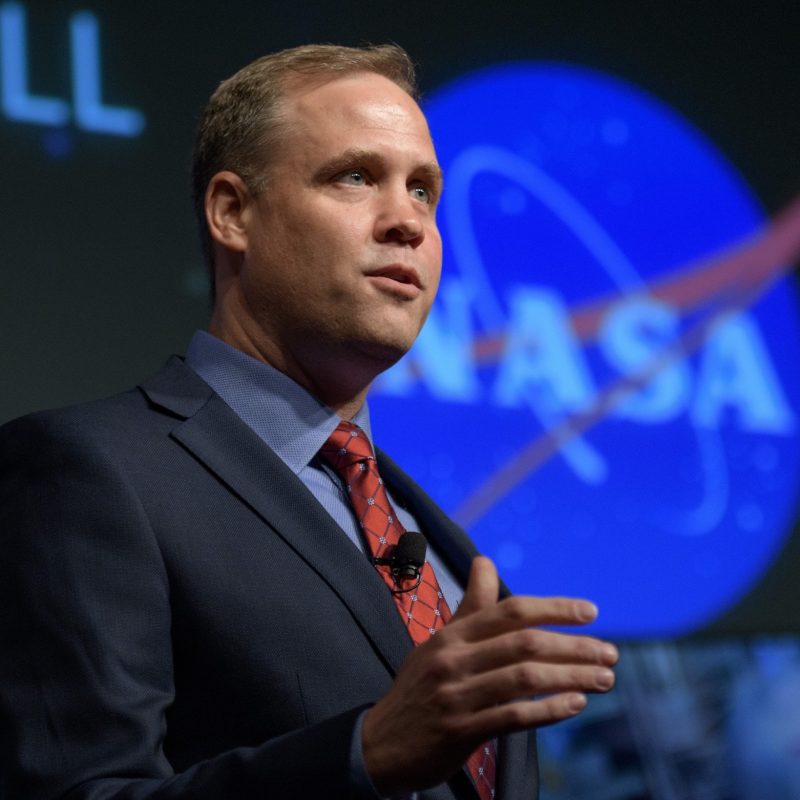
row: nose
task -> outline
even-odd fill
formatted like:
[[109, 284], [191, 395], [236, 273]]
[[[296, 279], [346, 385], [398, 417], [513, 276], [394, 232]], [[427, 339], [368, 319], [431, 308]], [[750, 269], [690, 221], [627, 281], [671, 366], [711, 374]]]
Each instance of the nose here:
[[402, 192], [393, 191], [390, 196], [384, 198], [375, 220], [375, 238], [380, 242], [394, 242], [415, 247], [423, 242], [425, 235], [425, 228], [421, 218], [421, 213], [409, 194], [407, 188], [403, 185]]

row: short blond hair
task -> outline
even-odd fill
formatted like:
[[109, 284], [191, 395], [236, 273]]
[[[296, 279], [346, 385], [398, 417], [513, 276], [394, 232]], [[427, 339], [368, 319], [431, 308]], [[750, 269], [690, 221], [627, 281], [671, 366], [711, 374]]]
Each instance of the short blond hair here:
[[192, 162], [193, 202], [205, 258], [212, 272], [212, 298], [213, 294], [213, 258], [212, 241], [206, 223], [204, 205], [205, 192], [212, 177], [220, 171], [229, 170], [239, 175], [254, 194], [262, 191], [265, 183], [265, 170], [282, 132], [280, 103], [293, 79], [335, 77], [361, 72], [377, 73], [391, 80], [416, 100], [419, 96], [413, 62], [402, 48], [393, 44], [358, 47], [319, 44], [295, 47], [264, 56], [247, 65], [217, 87], [201, 115], [196, 134]]

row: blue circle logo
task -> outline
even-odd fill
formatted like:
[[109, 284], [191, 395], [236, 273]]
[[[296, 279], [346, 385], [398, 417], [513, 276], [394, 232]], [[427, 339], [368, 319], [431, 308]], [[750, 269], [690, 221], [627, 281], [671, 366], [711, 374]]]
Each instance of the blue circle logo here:
[[594, 629], [609, 636], [682, 635], [712, 620], [747, 592], [771, 564], [789, 533], [796, 509], [799, 482], [800, 332], [797, 301], [786, 270], [786, 225], [797, 227], [798, 217], [768, 224], [752, 192], [710, 142], [673, 110], [636, 88], [597, 72], [567, 66], [520, 64], [487, 69], [450, 84], [428, 99], [426, 110], [447, 184], [439, 218], [445, 243], [442, 285], [430, 317], [414, 349], [377, 382], [370, 402], [380, 441], [473, 536], [482, 551], [494, 558], [515, 593], [583, 595], [598, 602], [602, 615]]

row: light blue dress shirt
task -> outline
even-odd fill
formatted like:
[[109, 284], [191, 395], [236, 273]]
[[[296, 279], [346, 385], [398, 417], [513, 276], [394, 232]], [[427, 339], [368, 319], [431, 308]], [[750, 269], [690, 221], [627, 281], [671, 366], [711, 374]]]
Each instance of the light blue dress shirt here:
[[[366, 554], [365, 543], [342, 482], [330, 465], [317, 455], [340, 421], [339, 417], [286, 375], [268, 365], [245, 354], [201, 330], [193, 335], [185, 361], [259, 437], [267, 444], [310, 490], [355, 546]], [[452, 574], [433, 549], [429, 546], [426, 557], [432, 566], [451, 611], [455, 612], [463, 592]], [[389, 499], [400, 521], [407, 530], [420, 530], [414, 516], [399, 504], [389, 490]], [[364, 430], [369, 441], [373, 441], [368, 407], [366, 402], [351, 420]]]

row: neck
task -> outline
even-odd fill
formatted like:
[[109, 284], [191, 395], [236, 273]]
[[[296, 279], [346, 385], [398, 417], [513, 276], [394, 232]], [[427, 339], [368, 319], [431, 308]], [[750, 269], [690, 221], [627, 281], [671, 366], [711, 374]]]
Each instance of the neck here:
[[282, 372], [331, 409], [342, 419], [350, 421], [363, 405], [375, 373], [370, 370], [357, 370], [358, 359], [337, 359], [334, 355], [315, 352], [307, 358], [298, 358], [293, 354], [284, 351], [267, 338], [252, 336], [240, 323], [230, 324], [230, 318], [225, 322], [215, 313], [209, 325], [209, 333], [244, 353]]

